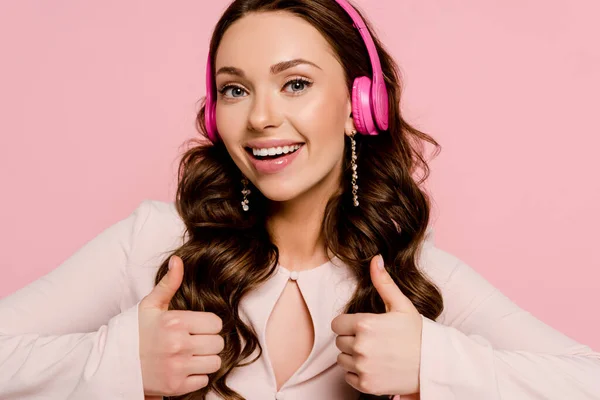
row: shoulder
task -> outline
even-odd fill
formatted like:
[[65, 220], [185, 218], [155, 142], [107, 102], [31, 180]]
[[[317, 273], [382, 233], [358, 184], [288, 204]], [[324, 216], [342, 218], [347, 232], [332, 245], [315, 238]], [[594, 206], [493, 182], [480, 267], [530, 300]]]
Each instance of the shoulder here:
[[145, 199], [136, 208], [132, 213], [135, 217], [132, 246], [129, 263], [131, 267], [157, 266], [174, 250], [175, 250], [183, 244], [185, 239], [185, 226], [183, 221], [177, 212], [174, 202], [165, 202], [157, 200]]
[[429, 239], [424, 241], [419, 260], [419, 268], [438, 288], [442, 295], [444, 303], [444, 309], [437, 322], [452, 326], [459, 327], [464, 325], [464, 320], [472, 314], [485, 303], [488, 305], [485, 312], [491, 312], [490, 306], [495, 309], [512, 310], [514, 307], [508, 298], [507, 298], [478, 272], [467, 263], [458, 257], [437, 247], [433, 240], [433, 232], [431, 232]]
[[163, 262], [177, 249], [184, 244], [185, 234], [185, 224], [178, 214], [174, 204], [157, 200], [145, 199], [139, 203], [127, 218], [132, 221], [129, 226], [131, 238], [124, 246], [129, 246], [127, 265], [124, 278], [126, 282], [127, 289], [123, 301], [122, 310], [134, 305], [152, 290], [157, 271]]
[[428, 227], [417, 261], [417, 265], [421, 272], [425, 274], [438, 288], [442, 289], [448, 282], [454, 272], [461, 262], [459, 258], [454, 255], [439, 248], [435, 244], [435, 232], [432, 227]]

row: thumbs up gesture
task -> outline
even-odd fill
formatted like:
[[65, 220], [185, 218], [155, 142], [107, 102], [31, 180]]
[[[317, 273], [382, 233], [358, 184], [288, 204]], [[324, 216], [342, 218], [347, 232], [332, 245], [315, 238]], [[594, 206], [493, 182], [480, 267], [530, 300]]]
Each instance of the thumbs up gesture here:
[[341, 352], [336, 362], [346, 371], [346, 382], [362, 393], [381, 395], [396, 395], [394, 399], [417, 399], [419, 391], [419, 379], [422, 321], [420, 314], [409, 299], [399, 289], [385, 269], [382, 257], [378, 255], [371, 260], [370, 273], [373, 284], [386, 306], [386, 313], [382, 314], [359, 313], [338, 315], [332, 322], [331, 329], [337, 334], [336, 345]]
[[139, 343], [142, 376], [145, 398], [150, 399], [181, 395], [201, 389], [208, 384], [208, 374], [218, 371], [221, 365], [221, 358], [217, 355], [224, 349], [224, 339], [218, 334], [222, 328], [222, 321], [215, 313], [178, 310], [168, 310], [169, 304], [183, 281], [183, 263], [180, 257], [172, 256], [169, 262], [169, 270], [149, 294], [142, 299], [138, 307]]

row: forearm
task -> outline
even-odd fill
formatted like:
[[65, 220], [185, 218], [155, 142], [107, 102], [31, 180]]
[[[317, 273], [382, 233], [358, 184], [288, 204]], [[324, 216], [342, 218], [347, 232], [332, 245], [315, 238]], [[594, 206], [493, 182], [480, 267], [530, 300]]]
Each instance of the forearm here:
[[511, 351], [494, 349], [483, 337], [475, 335], [468, 336], [455, 329], [424, 319], [420, 382], [420, 393], [423, 400], [445, 399], [476, 400], [484, 398], [488, 400], [501, 399], [522, 400], [547, 400], [571, 398], [595, 400], [600, 399], [600, 355], [588, 349], [584, 351], [574, 351], [568, 354], [546, 354], [523, 351]]
[[135, 307], [113, 318], [96, 332], [48, 336], [33, 334], [12, 335], [0, 334], [0, 397], [4, 400], [29, 400], [45, 398], [76, 399], [143, 399], [137, 335], [137, 311]]

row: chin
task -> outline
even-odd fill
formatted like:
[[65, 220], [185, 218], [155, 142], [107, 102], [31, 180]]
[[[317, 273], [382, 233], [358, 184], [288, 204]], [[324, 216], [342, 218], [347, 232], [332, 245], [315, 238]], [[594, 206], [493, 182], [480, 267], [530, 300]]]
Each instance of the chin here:
[[268, 200], [276, 202], [284, 202], [292, 200], [296, 198], [305, 191], [296, 183], [290, 182], [286, 182], [282, 184], [281, 182], [272, 182], [260, 184], [257, 188]]

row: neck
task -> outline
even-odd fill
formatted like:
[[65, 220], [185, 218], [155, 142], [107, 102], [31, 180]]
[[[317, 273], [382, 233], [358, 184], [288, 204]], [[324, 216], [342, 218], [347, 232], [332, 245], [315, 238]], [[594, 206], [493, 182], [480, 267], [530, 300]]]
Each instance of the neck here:
[[270, 214], [267, 222], [267, 226], [274, 242], [279, 250], [281, 265], [290, 270], [307, 270], [318, 266], [326, 262], [330, 259], [322, 231], [325, 208], [328, 201], [340, 185], [340, 174], [332, 174], [314, 187], [294, 199], [284, 202], [275, 202], [271, 204]]

